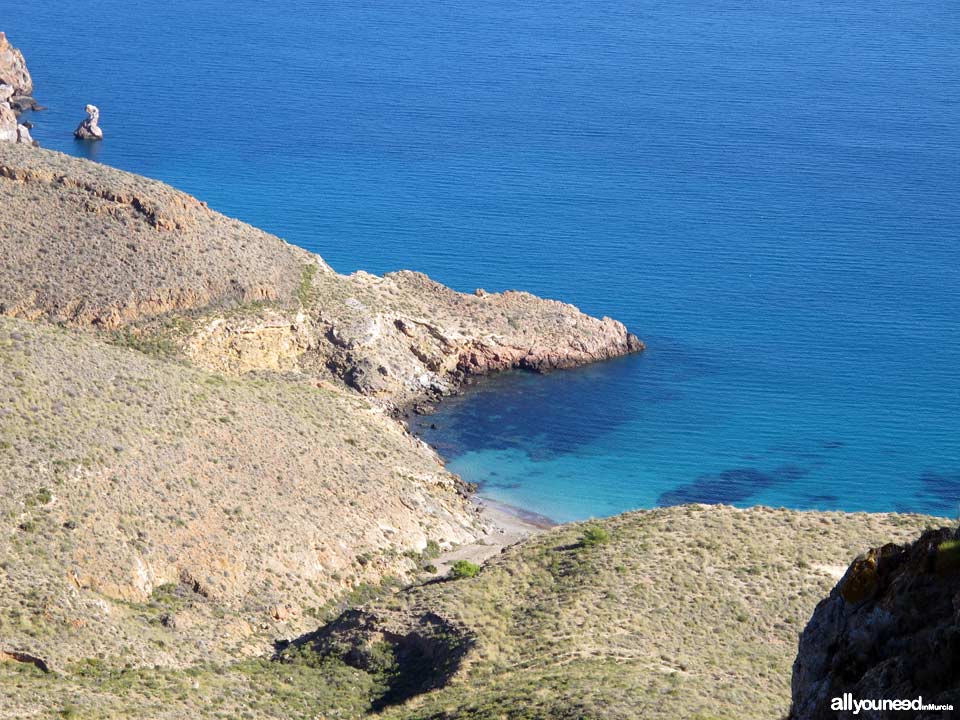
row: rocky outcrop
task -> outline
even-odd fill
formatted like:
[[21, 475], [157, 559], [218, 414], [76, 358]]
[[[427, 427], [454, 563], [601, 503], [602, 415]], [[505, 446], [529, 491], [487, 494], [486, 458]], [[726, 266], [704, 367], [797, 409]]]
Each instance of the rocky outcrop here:
[[[925, 532], [917, 541], [906, 545], [886, 544], [857, 558], [827, 598], [820, 602], [801, 636], [797, 658], [793, 666], [791, 719], [796, 720], [815, 720], [850, 717], [851, 701], [910, 700], [922, 697], [924, 704], [951, 705], [960, 710], [960, 532], [949, 527]], [[908, 717], [926, 720], [955, 716], [951, 712], [876, 706], [870, 705], [859, 712], [859, 717], [874, 720]]]
[[10, 106], [9, 101], [13, 90], [12, 86], [4, 84], [0, 84], [0, 142], [15, 143], [18, 139], [18, 124], [16, 114]]
[[22, 53], [10, 44], [4, 32], [0, 32], [0, 83], [12, 86], [14, 90], [13, 95], [17, 97], [29, 97], [33, 91], [33, 82]]
[[82, 140], [103, 140], [103, 132], [99, 125], [99, 109], [93, 105], [89, 104], [84, 108], [87, 114], [87, 118], [83, 120], [74, 132], [75, 137]]
[[35, 147], [39, 147], [39, 143], [35, 140], [32, 137], [28, 127], [24, 124], [17, 124], [17, 143]]
[[17, 122], [17, 114], [11, 105], [11, 101], [14, 88], [8, 84], [0, 84], [0, 142], [14, 142], [34, 146], [38, 144], [31, 137], [28, 127]]
[[0, 31], [0, 142], [17, 143], [32, 146], [38, 145], [31, 135], [27, 125], [18, 123], [17, 116], [26, 109], [42, 109], [30, 95], [33, 85], [21, 52], [10, 45], [4, 33]]
[[[280, 324], [297, 329], [301, 351], [296, 364], [300, 371], [337, 380], [396, 409], [454, 392], [470, 377], [514, 368], [540, 372], [573, 367], [643, 350], [643, 343], [616, 320], [592, 318], [570, 305], [519, 292], [463, 294], [452, 290], [419, 273], [402, 271], [379, 277], [362, 272], [347, 276], [327, 272], [309, 278], [304, 305]], [[253, 337], [250, 329], [264, 326], [258, 319], [225, 316], [197, 329], [187, 345], [187, 352], [194, 362], [221, 370], [271, 369], [275, 362], [259, 341], [251, 345], [241, 340]], [[231, 352], [221, 352], [228, 338]]]
[[[0, 32], [0, 86], [5, 85], [9, 87], [8, 97], [4, 100], [0, 91], [0, 103], [7, 102], [8, 108], [16, 116], [28, 110], [40, 110], [44, 109], [31, 95], [33, 88], [33, 82], [21, 52], [11, 45], [3, 32]], [[0, 140], [30, 144], [36, 144], [30, 136], [28, 127], [20, 125], [18, 134], [10, 138], [9, 113], [0, 111]]]

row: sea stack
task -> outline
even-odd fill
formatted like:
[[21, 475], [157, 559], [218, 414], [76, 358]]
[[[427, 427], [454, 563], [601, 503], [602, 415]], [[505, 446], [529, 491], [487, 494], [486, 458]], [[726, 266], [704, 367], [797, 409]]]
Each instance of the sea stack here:
[[103, 136], [102, 129], [98, 126], [99, 118], [99, 110], [96, 106], [88, 104], [85, 108], [88, 116], [77, 128], [74, 134], [78, 139], [85, 140], [102, 140]]

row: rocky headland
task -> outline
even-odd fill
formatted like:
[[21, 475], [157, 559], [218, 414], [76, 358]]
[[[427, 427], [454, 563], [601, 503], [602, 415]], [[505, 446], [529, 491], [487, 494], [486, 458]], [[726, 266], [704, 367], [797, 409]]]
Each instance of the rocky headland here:
[[[332, 271], [322, 259], [238, 221], [224, 217], [193, 198], [163, 184], [50, 151], [6, 145], [0, 151], [0, 229], [0, 250], [7, 256], [0, 270], [0, 312], [12, 316], [163, 340], [197, 365], [234, 375], [260, 370], [291, 370], [341, 383], [394, 406], [451, 392], [468, 376], [512, 368], [545, 370], [570, 367], [642, 350], [643, 344], [616, 320], [591, 318], [569, 305], [518, 292], [462, 294], [417, 273], [404, 271], [380, 277], [361, 272], [343, 276]], [[155, 319], [185, 313], [176, 334]]]

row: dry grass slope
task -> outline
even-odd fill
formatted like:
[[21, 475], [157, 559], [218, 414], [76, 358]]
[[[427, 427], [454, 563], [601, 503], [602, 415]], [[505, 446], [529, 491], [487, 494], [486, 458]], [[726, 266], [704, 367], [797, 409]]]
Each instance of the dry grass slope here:
[[59, 153], [6, 143], [0, 145], [0, 313], [71, 324], [114, 328], [138, 318], [201, 307], [256, 301], [294, 302], [303, 266], [323, 261], [257, 229], [209, 210], [203, 203], [164, 184]]
[[340, 620], [339, 651], [323, 656], [309, 635], [299, 647], [285, 650], [285, 662], [245, 661], [222, 666], [198, 665], [187, 671], [86, 667], [70, 676], [56, 677], [26, 666], [3, 669], [0, 685], [22, 709], [25, 701], [57, 709], [70, 697], [76, 718], [364, 717], [397, 691], [414, 640], [424, 647], [467, 647], [466, 656], [445, 668], [453, 673], [442, 686], [383, 709], [379, 716], [395, 719], [458, 718], [770, 718], [784, 715], [790, 699], [789, 678], [798, 635], [816, 604], [850, 560], [873, 543], [909, 540], [935, 519], [920, 516], [798, 512], [760, 508], [741, 510], [725, 507], [685, 506], [623, 515], [596, 523], [609, 533], [609, 542], [583, 546], [585, 524], [564, 525], [505, 552], [472, 578], [418, 586], [363, 605], [359, 624], [355, 611]]
[[[138, 664], [175, 665], [239, 653], [268, 651], [273, 638], [317, 623], [305, 615], [355, 586], [416, 570], [416, 555], [429, 543], [465, 543], [480, 534], [479, 524], [455, 478], [443, 470], [438, 457], [367, 400], [338, 389], [270, 375], [232, 379], [107, 344], [90, 335], [0, 317], [0, 650], [13, 646], [44, 658], [55, 668], [88, 657]], [[170, 601], [155, 603], [158, 592]]]

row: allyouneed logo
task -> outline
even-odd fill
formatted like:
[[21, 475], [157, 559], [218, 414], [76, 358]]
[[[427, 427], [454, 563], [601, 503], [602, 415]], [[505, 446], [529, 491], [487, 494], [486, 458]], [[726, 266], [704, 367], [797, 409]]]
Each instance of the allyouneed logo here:
[[851, 693], [845, 693], [840, 697], [834, 697], [831, 701], [831, 711], [848, 711], [857, 716], [861, 711], [924, 711], [953, 710], [953, 705], [924, 704], [922, 696], [914, 699], [854, 699]]

